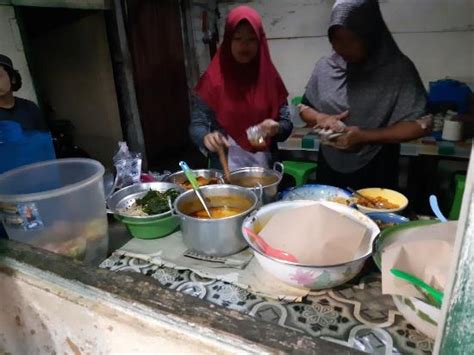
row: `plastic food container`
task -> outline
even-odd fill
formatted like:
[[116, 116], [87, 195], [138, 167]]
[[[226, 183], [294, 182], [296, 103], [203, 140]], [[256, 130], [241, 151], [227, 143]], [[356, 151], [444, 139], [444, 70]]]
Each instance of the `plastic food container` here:
[[0, 175], [0, 217], [10, 239], [26, 243], [64, 255], [93, 264], [97, 264], [107, 257], [108, 245], [107, 220], [104, 196], [103, 180], [104, 168], [99, 162], [88, 159], [63, 159], [43, 162], [21, 167]]

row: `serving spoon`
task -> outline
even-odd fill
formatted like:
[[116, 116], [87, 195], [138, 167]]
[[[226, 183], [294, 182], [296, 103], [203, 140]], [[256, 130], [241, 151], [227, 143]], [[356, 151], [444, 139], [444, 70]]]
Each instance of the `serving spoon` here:
[[179, 165], [189, 181], [194, 191], [205, 210], [209, 218], [212, 219], [212, 216], [209, 209], [206, 204], [204, 199], [201, 194], [199, 189], [199, 185], [193, 172], [189, 167], [184, 161], [180, 161]]
[[441, 304], [443, 299], [444, 293], [432, 287], [417, 277], [413, 275], [400, 270], [393, 267], [390, 271], [395, 276], [406, 281], [411, 283], [416, 286], [420, 288], [429, 295], [439, 304]]
[[278, 259], [293, 262], [298, 262], [297, 258], [293, 255], [285, 251], [271, 247], [264, 239], [252, 230], [243, 226], [243, 230], [250, 236], [251, 236], [258, 246], [265, 254]]
[[447, 222], [448, 221], [447, 219], [442, 213], [439, 207], [438, 201], [436, 196], [434, 195], [430, 195], [429, 199], [430, 205], [431, 208], [436, 217], [443, 223]]

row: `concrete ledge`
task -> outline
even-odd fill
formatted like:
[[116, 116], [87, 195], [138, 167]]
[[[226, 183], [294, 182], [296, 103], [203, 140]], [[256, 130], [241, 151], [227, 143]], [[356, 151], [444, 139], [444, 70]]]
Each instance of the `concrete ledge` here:
[[92, 309], [103, 315], [101, 308], [106, 308], [114, 313], [116, 317], [130, 317], [142, 321], [140, 327], [146, 326], [155, 341], [165, 332], [167, 339], [177, 339], [174, 344], [208, 352], [218, 351], [227, 353], [242, 352], [252, 353], [273, 352], [308, 352], [318, 354], [352, 354], [356, 351], [277, 326], [234, 311], [219, 307], [185, 294], [163, 288], [158, 282], [139, 274], [131, 273], [116, 273], [83, 265], [67, 258], [12, 241], [2, 240], [0, 244], [0, 276], [7, 276], [46, 292], [88, 309]]

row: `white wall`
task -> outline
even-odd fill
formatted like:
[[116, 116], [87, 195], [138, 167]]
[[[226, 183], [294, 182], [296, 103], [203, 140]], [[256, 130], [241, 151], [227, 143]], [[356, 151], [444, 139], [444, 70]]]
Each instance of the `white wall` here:
[[8, 56], [12, 59], [14, 67], [19, 71], [22, 77], [23, 84], [21, 89], [14, 95], [28, 99], [36, 102], [36, 94], [34, 90], [32, 81], [26, 59], [20, 34], [13, 7], [12, 6], [0, 5], [0, 53]]
[[[412, 59], [417, 67], [426, 86], [431, 81], [447, 77], [460, 80], [474, 85], [474, 0], [380, 0], [382, 12], [387, 23], [402, 51]], [[317, 60], [330, 52], [330, 46], [326, 36], [333, 0], [252, 0], [243, 2], [233, 1], [220, 3], [219, 8], [221, 13], [220, 26], [220, 34], [223, 35], [223, 25], [227, 12], [232, 8], [243, 3], [254, 7], [262, 16], [273, 60], [284, 80], [290, 93], [290, 98], [303, 93], [304, 87]], [[204, 63], [208, 62], [208, 54], [201, 51], [200, 64], [201, 73], [206, 69]], [[197, 46], [202, 48], [201, 33], [196, 34]], [[200, 32], [200, 27], [194, 30]]]

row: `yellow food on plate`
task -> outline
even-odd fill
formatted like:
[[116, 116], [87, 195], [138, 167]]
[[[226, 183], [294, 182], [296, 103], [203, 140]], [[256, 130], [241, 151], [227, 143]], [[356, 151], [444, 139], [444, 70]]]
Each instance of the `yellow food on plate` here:
[[362, 198], [358, 198], [357, 204], [365, 207], [381, 209], [396, 209], [400, 207], [400, 206], [396, 204], [391, 202], [387, 199], [381, 196], [375, 196], [377, 197], [372, 197], [371, 196], [370, 201], [372, 201], [374, 205], [373, 205], [367, 200]]

